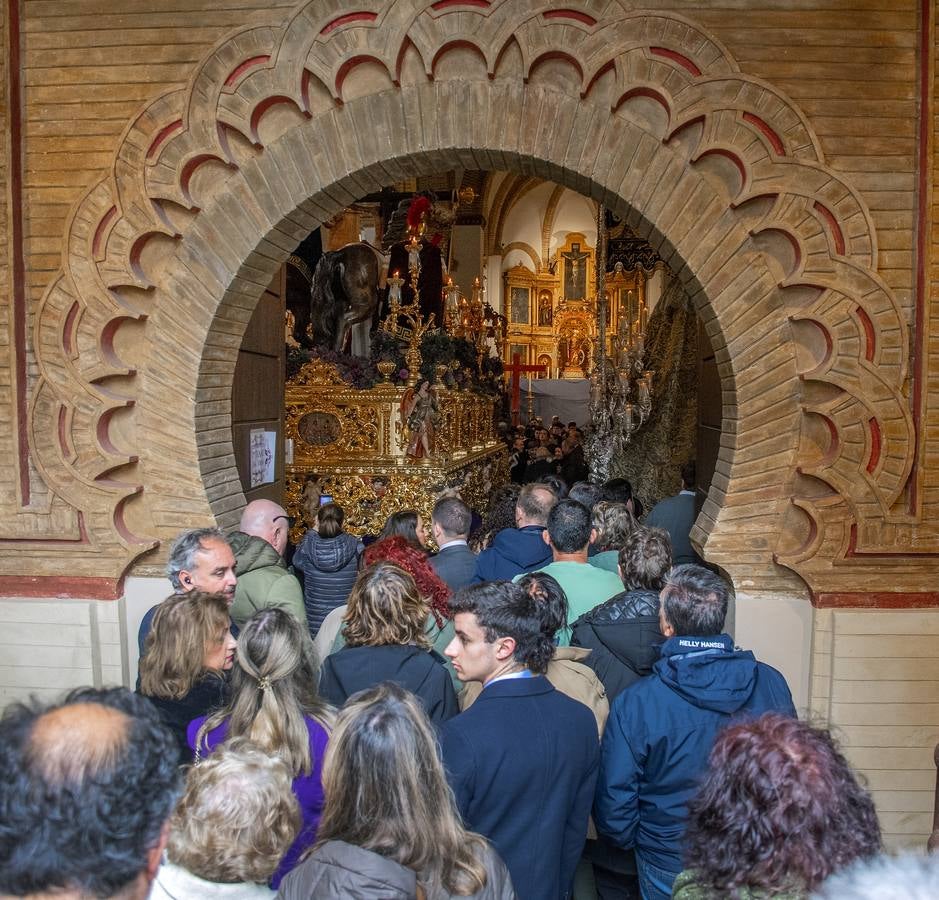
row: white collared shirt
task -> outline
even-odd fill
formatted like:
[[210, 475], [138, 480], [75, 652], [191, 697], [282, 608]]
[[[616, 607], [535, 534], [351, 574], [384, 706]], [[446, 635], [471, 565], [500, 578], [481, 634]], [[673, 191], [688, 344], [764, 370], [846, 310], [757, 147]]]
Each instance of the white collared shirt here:
[[468, 543], [466, 539], [454, 539], [443, 544], [439, 545], [439, 551], [443, 551], [445, 549], [449, 547], [462, 545], [464, 546], [468, 546]]

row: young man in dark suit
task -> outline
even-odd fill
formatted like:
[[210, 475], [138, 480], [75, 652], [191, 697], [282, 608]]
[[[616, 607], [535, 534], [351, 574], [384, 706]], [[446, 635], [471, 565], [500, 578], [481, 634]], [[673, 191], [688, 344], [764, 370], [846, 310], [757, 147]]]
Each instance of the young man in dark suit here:
[[476, 556], [469, 548], [467, 543], [472, 521], [472, 514], [468, 506], [457, 497], [448, 497], [437, 501], [432, 511], [431, 524], [433, 536], [439, 548], [439, 552], [430, 558], [430, 563], [440, 578], [455, 592], [472, 581], [476, 566]]
[[445, 651], [462, 682], [476, 681], [483, 684], [482, 692], [471, 708], [445, 723], [441, 731], [442, 756], [466, 827], [487, 837], [505, 861], [520, 900], [550, 900], [570, 897], [576, 866], [583, 849], [599, 761], [596, 723], [588, 707], [559, 693], [543, 675], [555, 649], [551, 638], [543, 631], [536, 600], [515, 584], [497, 581], [468, 587], [450, 600], [456, 635]]

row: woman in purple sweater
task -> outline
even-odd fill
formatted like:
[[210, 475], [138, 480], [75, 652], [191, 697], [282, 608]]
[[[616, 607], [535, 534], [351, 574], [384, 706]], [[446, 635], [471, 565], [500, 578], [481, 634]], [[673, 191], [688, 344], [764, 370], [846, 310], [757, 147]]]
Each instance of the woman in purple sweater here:
[[317, 678], [311, 640], [305, 628], [280, 607], [259, 610], [245, 625], [239, 637], [232, 677], [232, 700], [226, 707], [213, 714], [195, 719], [189, 725], [187, 738], [198, 759], [230, 737], [245, 737], [265, 752], [283, 759], [293, 775], [293, 789], [301, 808], [302, 826], [299, 835], [285, 855], [270, 884], [276, 889], [284, 875], [297, 865], [302, 854], [314, 844], [323, 804], [321, 769], [328, 738], [329, 709], [316, 693]]

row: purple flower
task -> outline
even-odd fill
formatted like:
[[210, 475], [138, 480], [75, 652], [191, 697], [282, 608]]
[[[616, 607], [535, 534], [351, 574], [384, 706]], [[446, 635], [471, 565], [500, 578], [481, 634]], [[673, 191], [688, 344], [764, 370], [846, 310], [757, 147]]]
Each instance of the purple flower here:
[[406, 367], [399, 370], [398, 377], [402, 380], [406, 380], [409, 376], [409, 371]]

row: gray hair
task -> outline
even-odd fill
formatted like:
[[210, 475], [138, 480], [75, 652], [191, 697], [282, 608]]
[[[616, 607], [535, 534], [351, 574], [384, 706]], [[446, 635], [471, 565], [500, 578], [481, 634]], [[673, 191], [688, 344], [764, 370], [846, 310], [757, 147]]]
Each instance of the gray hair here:
[[216, 539], [228, 544], [227, 540], [224, 534], [217, 527], [210, 527], [185, 531], [179, 534], [171, 544], [167, 564], [166, 573], [175, 591], [183, 591], [179, 572], [192, 570], [195, 562], [194, 558], [196, 553], [204, 549], [203, 542], [209, 539]]
[[817, 900], [933, 900], [939, 896], [939, 858], [910, 854], [895, 857], [884, 855], [861, 863], [833, 876], [825, 882], [813, 896]]

